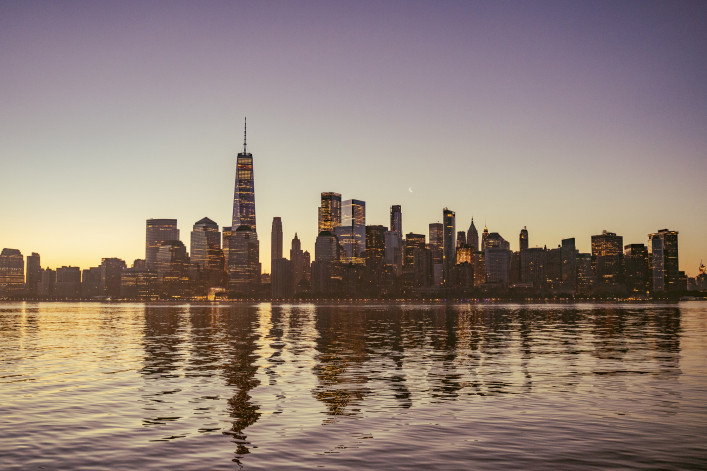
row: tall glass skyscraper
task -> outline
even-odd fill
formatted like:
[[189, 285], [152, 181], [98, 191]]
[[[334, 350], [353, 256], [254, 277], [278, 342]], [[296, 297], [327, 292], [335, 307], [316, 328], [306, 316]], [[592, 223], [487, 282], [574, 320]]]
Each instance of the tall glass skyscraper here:
[[[366, 247], [366, 239], [365, 202], [360, 200], [351, 199], [343, 202], [342, 223], [342, 227], [352, 228], [352, 233], [355, 244], [351, 251], [348, 255], [353, 258], [360, 257], [364, 254]], [[348, 252], [347, 246], [344, 246], [344, 250]]]
[[325, 231], [333, 232], [335, 227], [341, 226], [341, 196], [339, 193], [331, 192], [321, 192], [321, 205], [318, 209], [318, 233]]
[[443, 213], [443, 278], [445, 285], [449, 285], [451, 269], [456, 264], [456, 254], [455, 237], [456, 233], [455, 222], [455, 212], [444, 208]]
[[249, 293], [256, 289], [260, 282], [259, 246], [257, 234], [254, 189], [254, 180], [253, 157], [251, 153], [247, 152], [246, 127], [244, 123], [244, 136], [243, 151], [237, 155], [231, 234], [229, 238], [228, 263], [229, 281], [228, 285], [230, 290], [241, 293]]
[[239, 226], [245, 225], [250, 227], [253, 232], [257, 232], [254, 191], [253, 155], [247, 151], [246, 136], [247, 130], [244, 125], [244, 138], [243, 151], [237, 155], [237, 165], [235, 179], [235, 184], [233, 206], [232, 229], [235, 232]]

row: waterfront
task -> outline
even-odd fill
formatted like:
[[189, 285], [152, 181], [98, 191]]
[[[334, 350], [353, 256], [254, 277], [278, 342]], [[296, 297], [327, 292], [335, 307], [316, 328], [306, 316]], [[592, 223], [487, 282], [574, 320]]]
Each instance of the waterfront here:
[[311, 469], [347, 469], [652, 468], [695, 469], [707, 467], [707, 302], [657, 305], [253, 305], [158, 305], [79, 303], [0, 303], [0, 402], [2, 421], [0, 448], [3, 469]]

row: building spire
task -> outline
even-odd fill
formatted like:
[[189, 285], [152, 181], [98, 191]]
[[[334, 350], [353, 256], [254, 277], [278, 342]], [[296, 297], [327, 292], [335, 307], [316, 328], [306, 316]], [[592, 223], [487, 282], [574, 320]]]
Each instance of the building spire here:
[[243, 153], [245, 154], [247, 153], [246, 146], [247, 127], [247, 117], [244, 117], [244, 148]]

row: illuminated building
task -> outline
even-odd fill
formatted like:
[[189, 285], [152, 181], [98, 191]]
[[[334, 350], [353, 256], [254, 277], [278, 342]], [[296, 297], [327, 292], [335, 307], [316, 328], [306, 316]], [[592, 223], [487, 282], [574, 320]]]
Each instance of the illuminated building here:
[[256, 233], [248, 225], [241, 225], [232, 234], [229, 241], [230, 245], [229, 250], [229, 265], [228, 269], [229, 273], [228, 288], [230, 292], [238, 296], [255, 294], [261, 282], [261, 272], [259, 260], [259, 244]]
[[545, 255], [545, 287], [553, 291], [561, 291], [563, 286], [562, 281], [562, 249], [558, 246], [557, 248], [546, 250]]
[[699, 268], [699, 274], [695, 278], [695, 289], [702, 292], [707, 291], [707, 269], [701, 260]]
[[466, 245], [466, 233], [463, 231], [458, 231], [457, 234], [456, 245], [457, 247]]
[[483, 252], [487, 247], [487, 240], [489, 233], [489, 232], [486, 226], [485, 226], [482, 234], [481, 249]]
[[339, 226], [334, 228], [333, 232], [337, 239], [340, 248], [340, 252], [339, 256], [342, 263], [363, 263], [363, 259], [359, 255], [359, 248], [356, 239], [353, 227], [347, 226]]
[[237, 159], [233, 205], [232, 228], [238, 230], [243, 226], [248, 226], [251, 231], [257, 234], [254, 189], [254, 176], [253, 157], [251, 153], [247, 152], [246, 135], [247, 130], [244, 124], [244, 136], [243, 151], [237, 155]]
[[545, 280], [545, 264], [546, 252], [544, 248], [534, 247], [536, 248], [528, 248], [520, 252], [521, 282], [531, 284], [537, 289], [541, 288]]
[[478, 232], [475, 226], [473, 218], [472, 218], [470, 226], [467, 232], [467, 244], [472, 250], [473, 253], [479, 250], [479, 239]]
[[365, 202], [360, 200], [350, 199], [343, 202], [342, 219], [342, 226], [352, 228], [352, 232], [355, 243], [351, 248], [350, 244], [342, 245], [348, 256], [354, 259], [358, 259], [359, 262], [363, 262], [362, 258], [365, 251], [365, 240], [366, 232], [365, 227], [366, 223], [365, 212]]
[[650, 288], [650, 267], [648, 249], [644, 244], [629, 244], [624, 247], [624, 254], [623, 258], [624, 264], [624, 272], [626, 287], [629, 293], [646, 293]]
[[412, 266], [414, 262], [414, 252], [416, 248], [422, 249], [426, 248], [426, 239], [424, 234], [407, 233], [405, 241], [405, 247], [404, 264]]
[[468, 263], [472, 263], [473, 253], [471, 247], [468, 247], [465, 243], [457, 246], [456, 257], [456, 264]]
[[41, 280], [41, 274], [40, 255], [33, 252], [31, 255], [26, 257], [26, 291], [28, 296], [33, 297], [39, 296], [38, 295], [39, 284]]
[[223, 226], [222, 229], [222, 250], [224, 258], [224, 270], [227, 274], [229, 265], [229, 250], [231, 237], [233, 233], [232, 227], [227, 227]]
[[56, 269], [55, 293], [55, 297], [61, 299], [75, 299], [80, 296], [81, 280], [81, 271], [79, 267], [63, 266]]
[[158, 276], [156, 272], [147, 271], [139, 267], [134, 267], [124, 270], [121, 275], [121, 297], [126, 299], [151, 300], [155, 300], [159, 297], [158, 282]]
[[484, 284], [486, 281], [485, 254], [484, 251], [474, 251], [472, 260], [474, 279], [474, 286], [478, 286]]
[[224, 257], [221, 248], [221, 237], [218, 224], [210, 219], [205, 217], [195, 223], [191, 235], [190, 272], [196, 282], [206, 288], [213, 286], [218, 286], [223, 283], [224, 261]]
[[450, 277], [451, 268], [456, 262], [456, 254], [455, 235], [456, 231], [455, 224], [455, 212], [444, 208], [443, 213], [443, 241], [442, 245], [443, 251], [443, 283], [448, 284]]
[[652, 288], [654, 292], [677, 291], [684, 289], [679, 279], [680, 278], [678, 264], [678, 232], [665, 229], [661, 229], [657, 233], [649, 234], [649, 238], [651, 242]]
[[335, 235], [328, 231], [321, 231], [315, 242], [315, 262], [328, 262], [326, 263], [337, 262], [339, 259], [339, 246], [338, 241]]
[[443, 223], [429, 223], [429, 247], [432, 252], [433, 262], [435, 264], [442, 264], [443, 260]]
[[529, 248], [529, 239], [528, 234], [527, 227], [523, 226], [525, 227], [520, 231], [519, 240], [519, 250], [522, 251]]
[[179, 240], [179, 232], [176, 219], [148, 219], [146, 222], [146, 255], [145, 259], [148, 270], [154, 270], [157, 252], [162, 243], [169, 240]]
[[333, 232], [334, 228], [340, 226], [342, 221], [341, 212], [342, 207], [341, 202], [341, 196], [339, 193], [331, 192], [321, 192], [321, 205], [318, 211], [318, 233], [325, 231]]
[[621, 281], [622, 275], [623, 241], [623, 237], [611, 232], [605, 230], [599, 235], [595, 235], [591, 236], [591, 243], [594, 273], [598, 285], [608, 286], [615, 285]]
[[24, 258], [21, 252], [16, 249], [4, 248], [0, 254], [0, 297], [16, 297], [21, 296], [24, 292], [25, 287]]

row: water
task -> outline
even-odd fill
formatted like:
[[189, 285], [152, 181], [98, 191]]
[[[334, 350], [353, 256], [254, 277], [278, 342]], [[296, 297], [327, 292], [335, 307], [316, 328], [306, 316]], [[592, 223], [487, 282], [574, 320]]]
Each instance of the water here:
[[707, 302], [672, 305], [628, 305], [450, 306], [180, 305], [30, 303], [0, 304], [0, 470], [60, 469], [177, 469], [181, 470], [324, 469], [330, 470], [393, 469], [706, 469], [707, 460]]

